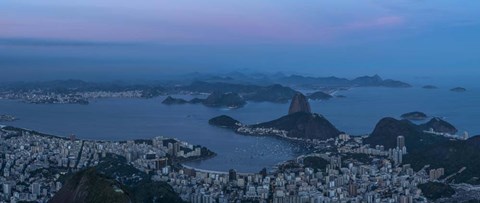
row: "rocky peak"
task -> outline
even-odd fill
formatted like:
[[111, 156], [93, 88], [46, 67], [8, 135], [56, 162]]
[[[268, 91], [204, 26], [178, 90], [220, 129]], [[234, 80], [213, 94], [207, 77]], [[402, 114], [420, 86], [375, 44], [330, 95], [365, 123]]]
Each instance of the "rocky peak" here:
[[458, 131], [453, 125], [437, 117], [433, 118], [428, 122], [420, 126], [425, 130], [429, 130], [432, 129], [436, 132], [454, 134], [456, 134]]
[[296, 93], [298, 94], [295, 94], [291, 102], [289, 109], [289, 114], [297, 113], [298, 112], [302, 112], [311, 113], [311, 109], [307, 99], [306, 96], [301, 93]]

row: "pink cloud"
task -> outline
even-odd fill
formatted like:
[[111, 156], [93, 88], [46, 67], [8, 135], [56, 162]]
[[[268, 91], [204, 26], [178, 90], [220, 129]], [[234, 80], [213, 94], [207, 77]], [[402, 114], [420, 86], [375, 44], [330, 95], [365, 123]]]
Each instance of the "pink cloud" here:
[[391, 27], [401, 25], [405, 23], [405, 19], [403, 17], [399, 16], [384, 16], [382, 17], [376, 18], [372, 20], [362, 21], [361, 21], [350, 23], [344, 26], [345, 29], [355, 29], [353, 30], [362, 29], [369, 29], [376, 28]]
[[254, 13], [233, 12], [220, 10], [213, 12], [200, 11], [196, 10], [191, 12], [169, 12], [140, 16], [122, 16], [112, 15], [119, 18], [104, 18], [93, 21], [89, 18], [84, 16], [73, 18], [58, 18], [54, 16], [35, 16], [35, 18], [28, 16], [0, 19], [0, 36], [53, 38], [99, 40], [113, 40], [117, 41], [126, 40], [137, 40], [160, 41], [164, 43], [275, 43], [320, 43], [325, 44], [335, 43], [340, 39], [350, 35], [352, 31], [369, 32], [383, 28], [396, 27], [405, 23], [405, 19], [400, 16], [384, 16], [361, 21], [350, 20], [343, 24], [336, 22], [334, 18], [311, 19], [307, 20], [295, 15], [289, 15], [279, 12], [268, 12], [260, 14]]

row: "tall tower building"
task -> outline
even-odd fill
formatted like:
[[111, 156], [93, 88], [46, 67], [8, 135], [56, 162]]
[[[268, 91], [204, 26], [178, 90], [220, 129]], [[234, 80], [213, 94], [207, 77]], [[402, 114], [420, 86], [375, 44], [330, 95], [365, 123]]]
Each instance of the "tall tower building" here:
[[229, 181], [231, 182], [237, 180], [237, 175], [236, 170], [232, 169], [230, 169], [229, 172]]
[[350, 182], [348, 186], [348, 190], [350, 197], [356, 197], [357, 195], [357, 186], [355, 182], [351, 181]]
[[11, 184], [7, 183], [4, 183], [3, 186], [3, 192], [5, 196], [6, 197], [10, 197], [11, 193]]
[[405, 145], [405, 137], [403, 136], [398, 136], [397, 139], [397, 146], [399, 149], [403, 149], [403, 148]]

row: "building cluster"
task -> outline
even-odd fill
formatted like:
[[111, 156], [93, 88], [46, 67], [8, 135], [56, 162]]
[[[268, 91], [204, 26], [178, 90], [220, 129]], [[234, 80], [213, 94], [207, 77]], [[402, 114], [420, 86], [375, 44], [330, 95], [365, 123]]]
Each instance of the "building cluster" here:
[[243, 134], [262, 136], [265, 135], [272, 135], [279, 136], [285, 138], [290, 138], [286, 135], [288, 135], [288, 131], [276, 129], [277, 128], [254, 128], [247, 126], [243, 126], [239, 128], [238, 127], [237, 132]]
[[5, 92], [0, 92], [0, 99], [8, 99], [21, 100], [28, 103], [41, 104], [88, 104], [90, 99], [109, 98], [139, 98], [143, 95], [141, 90], [121, 91], [99, 91], [79, 92], [71, 93], [67, 92], [65, 93], [55, 92], [40, 90], [30, 90], [25, 92], [24, 91], [20, 92], [11, 91]]
[[403, 156], [407, 154], [407, 148], [405, 144], [405, 136], [397, 136], [397, 147], [386, 150], [384, 146], [380, 145], [376, 145], [373, 149], [370, 145], [367, 145], [362, 144], [362, 138], [358, 137], [352, 140], [348, 135], [343, 134], [335, 141], [335, 145], [340, 153], [349, 154], [347, 153], [356, 154], [363, 154], [372, 156], [376, 156], [387, 157], [392, 160], [394, 164], [398, 166], [398, 165], [402, 164], [403, 160]]
[[432, 128], [428, 129], [430, 130], [426, 130], [422, 132], [426, 133], [441, 136], [442, 136], [453, 139], [466, 140], [470, 138], [470, 137], [467, 131], [466, 132], [465, 130], [463, 135], [459, 135], [447, 133], [441, 132], [437, 132]]
[[[309, 155], [327, 160], [329, 164], [324, 168], [307, 168], [303, 163], [305, 155], [295, 160], [298, 166], [269, 173], [243, 174], [231, 170], [227, 173], [186, 168], [168, 173], [158, 173], [157, 178], [168, 182], [185, 200], [196, 203], [255, 201], [261, 202], [290, 203], [365, 202], [400, 202], [404, 203], [427, 202], [418, 186], [429, 181], [430, 177], [424, 169], [416, 172], [407, 164], [401, 165], [402, 156], [406, 153], [405, 139], [402, 135], [397, 138], [397, 148], [384, 150], [382, 146], [371, 148], [361, 144], [361, 138], [351, 138], [347, 135], [341, 135], [333, 142], [337, 152], [330, 152]], [[346, 154], [361, 152], [374, 158], [371, 163], [364, 163], [354, 160], [341, 158]]]
[[[62, 186], [61, 176], [69, 172], [78, 171], [86, 167], [94, 166], [110, 153], [125, 157], [126, 161], [137, 169], [152, 174], [153, 181], [166, 181], [186, 201], [195, 203], [236, 202], [249, 201], [283, 203], [318, 203], [341, 202], [392, 202], [410, 203], [417, 202], [427, 202], [417, 185], [436, 180], [445, 175], [443, 168], [432, 169], [427, 173], [426, 168], [416, 172], [407, 164], [402, 164], [402, 156], [407, 153], [404, 136], [397, 137], [397, 146], [393, 149], [385, 150], [383, 146], [370, 147], [362, 144], [362, 138], [343, 134], [331, 141], [330, 151], [302, 156], [296, 159], [294, 167], [281, 167], [277, 170], [269, 172], [263, 170], [259, 173], [238, 173], [233, 169], [227, 172], [208, 171], [184, 166], [179, 169], [171, 166], [171, 160], [190, 160], [204, 156], [202, 148], [178, 140], [159, 137], [148, 140], [122, 141], [117, 142], [78, 140], [73, 136], [66, 138], [41, 135], [26, 131], [10, 131], [2, 128], [0, 132], [0, 144], [2, 155], [0, 159], [2, 175], [0, 179], [1, 190], [0, 201], [18, 202], [23, 201], [47, 202]], [[311, 155], [324, 160], [327, 164], [321, 167], [308, 166], [303, 161]], [[363, 161], [351, 158], [350, 154], [362, 154], [369, 157], [372, 161]]]
[[17, 120], [17, 118], [11, 115], [0, 115], [0, 122], [9, 122]]
[[169, 173], [170, 165], [172, 160], [187, 160], [200, 158], [204, 155], [200, 146], [196, 146], [173, 139], [158, 137], [151, 140], [112, 142], [100, 141], [78, 140], [73, 136], [65, 138], [43, 135], [28, 131], [15, 129], [8, 129], [1, 127], [0, 132], [0, 202], [23, 202], [27, 201], [40, 202], [47, 202], [62, 186], [62, 176], [69, 172], [75, 172], [87, 167], [94, 166], [109, 153], [116, 154], [125, 157], [129, 163], [138, 169], [145, 172], [158, 171]]
[[233, 171], [225, 173], [202, 171], [193, 171], [189, 169], [159, 175], [159, 179], [168, 181], [179, 194], [186, 200], [196, 203], [249, 201], [270, 202], [306, 203], [316, 202], [426, 202], [417, 186], [428, 181], [428, 177], [424, 171], [416, 173], [407, 165], [400, 167], [395, 167], [389, 160], [385, 159], [374, 165], [357, 165], [351, 162], [345, 167], [339, 157], [332, 157], [328, 166], [321, 171], [306, 167], [268, 174], [240, 174]]
[[439, 168], [437, 169], [432, 169], [429, 171], [429, 175], [430, 181], [434, 181], [439, 179], [440, 177], [444, 176], [445, 173], [444, 168]]

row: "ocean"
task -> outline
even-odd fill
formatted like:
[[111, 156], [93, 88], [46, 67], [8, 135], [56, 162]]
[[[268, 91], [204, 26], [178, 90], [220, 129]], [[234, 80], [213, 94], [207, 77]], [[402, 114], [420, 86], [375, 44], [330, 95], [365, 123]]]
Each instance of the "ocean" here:
[[[218, 154], [215, 158], [188, 163], [187, 165], [208, 170], [224, 171], [235, 169], [240, 172], [257, 172], [265, 167], [270, 169], [276, 164], [293, 158], [303, 153], [304, 149], [295, 144], [272, 137], [259, 137], [239, 135], [225, 129], [216, 128], [207, 124], [210, 118], [224, 114], [248, 124], [272, 120], [287, 114], [289, 104], [257, 103], [248, 103], [244, 108], [236, 109], [210, 108], [199, 104], [169, 105], [160, 104], [165, 97], [150, 99], [100, 99], [92, 101], [89, 105], [65, 104], [31, 104], [10, 100], [0, 100], [0, 114], [8, 114], [16, 116], [19, 120], [12, 122], [4, 122], [0, 124], [25, 128], [61, 136], [73, 134], [82, 139], [123, 140], [149, 138], [160, 136], [176, 138], [191, 143], [205, 146]], [[413, 111], [421, 111], [432, 117], [441, 117], [456, 126], [462, 135], [465, 130], [471, 135], [480, 135], [480, 127], [478, 120], [480, 113], [480, 89], [473, 86], [467, 87], [467, 92], [459, 93], [448, 91], [454, 86], [430, 90], [417, 86], [410, 88], [382, 88], [374, 87], [353, 88], [349, 90], [335, 93], [346, 98], [336, 98], [326, 101], [310, 101], [313, 111], [323, 115], [340, 130], [352, 135], [363, 135], [372, 132], [377, 122], [384, 117], [398, 118], [401, 114]], [[189, 99], [193, 96], [177, 96]]]

